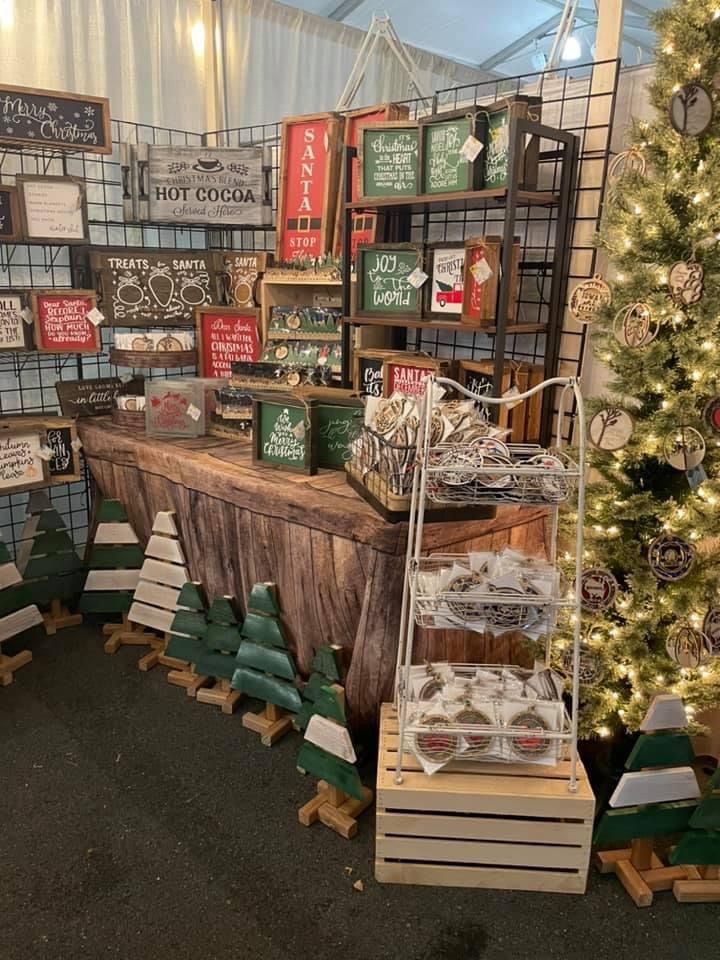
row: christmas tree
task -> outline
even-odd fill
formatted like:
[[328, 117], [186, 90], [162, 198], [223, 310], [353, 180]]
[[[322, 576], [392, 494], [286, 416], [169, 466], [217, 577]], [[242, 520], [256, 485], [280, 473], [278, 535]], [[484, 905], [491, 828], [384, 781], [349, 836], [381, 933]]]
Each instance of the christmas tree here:
[[206, 603], [199, 583], [186, 582], [181, 589], [177, 599], [178, 609], [172, 621], [170, 636], [165, 649], [165, 655], [182, 663], [188, 663], [187, 667], [170, 670], [167, 676], [168, 682], [185, 688], [189, 697], [195, 697], [199, 688], [206, 682], [207, 678], [197, 672], [195, 665], [203, 655], [205, 650], [202, 640], [208, 630]]
[[260, 733], [263, 745], [270, 746], [292, 727], [292, 719], [285, 711], [296, 713], [302, 708], [297, 686], [297, 672], [294, 661], [289, 651], [280, 619], [280, 612], [276, 601], [274, 584], [260, 583], [253, 586], [248, 603], [248, 611], [241, 631], [242, 641], [237, 653], [236, 669], [232, 678], [232, 687], [248, 695], [266, 702], [265, 710], [259, 714], [246, 713], [242, 719], [244, 727]]
[[122, 623], [108, 623], [103, 626], [103, 633], [109, 635], [105, 645], [106, 652], [114, 652], [118, 632], [132, 629], [127, 617], [132, 602], [133, 592], [136, 588], [144, 556], [136, 535], [129, 521], [125, 509], [119, 500], [102, 500], [97, 517], [98, 523], [88, 561], [89, 570], [80, 601], [79, 608], [82, 613], [121, 615]]
[[32, 661], [32, 653], [28, 650], [23, 650], [12, 656], [2, 655], [2, 643], [7, 640], [34, 626], [43, 624], [43, 618], [34, 601], [32, 585], [24, 583], [16, 565], [12, 560], [6, 545], [0, 537], [0, 686], [6, 686], [12, 683], [14, 671]]
[[588, 579], [606, 586], [585, 598], [594, 617], [588, 622], [582, 654], [589, 679], [582, 689], [581, 734], [607, 736], [624, 726], [636, 731], [653, 696], [660, 689], [681, 695], [690, 717], [720, 700], [720, 565], [717, 545], [720, 532], [720, 445], [720, 386], [718, 374], [720, 351], [720, 114], [715, 103], [720, 57], [720, 15], [715, 2], [683, 0], [654, 15], [658, 41], [656, 73], [649, 92], [657, 114], [652, 121], [633, 123], [631, 149], [616, 157], [610, 167], [608, 193], [599, 239], [611, 262], [610, 285], [597, 278], [579, 285], [571, 294], [570, 309], [580, 321], [593, 323], [595, 353], [611, 372], [604, 394], [588, 403], [591, 477], [586, 503], [586, 563]]
[[338, 645], [324, 645], [317, 648], [311, 664], [312, 672], [302, 691], [303, 705], [292, 722], [297, 730], [304, 730], [314, 711], [313, 706], [323, 687], [329, 687], [340, 682], [341, 678], [341, 654], [342, 648]]
[[31, 587], [33, 600], [39, 605], [50, 607], [43, 617], [47, 634], [52, 636], [60, 628], [82, 624], [82, 614], [69, 614], [66, 604], [76, 598], [82, 590], [84, 576], [81, 562], [63, 521], [45, 493], [36, 491], [30, 494], [27, 509], [27, 518], [23, 528], [17, 553], [17, 567]]
[[199, 702], [208, 703], [220, 706], [223, 713], [232, 714], [242, 695], [238, 690], [231, 689], [230, 682], [234, 675], [236, 663], [235, 658], [241, 641], [238, 619], [231, 596], [216, 596], [213, 600], [207, 615], [208, 625], [204, 637], [203, 652], [195, 663], [196, 672], [215, 681], [211, 688], [198, 688], [196, 698]]

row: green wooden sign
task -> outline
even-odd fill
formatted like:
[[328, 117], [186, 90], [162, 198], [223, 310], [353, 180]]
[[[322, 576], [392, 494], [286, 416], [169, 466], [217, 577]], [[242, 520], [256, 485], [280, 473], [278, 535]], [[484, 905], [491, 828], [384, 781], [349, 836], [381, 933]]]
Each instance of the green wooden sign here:
[[317, 407], [315, 401], [310, 399], [301, 400], [292, 396], [281, 394], [277, 395], [255, 395], [253, 402], [253, 463], [272, 466], [285, 470], [313, 474], [317, 472], [316, 441]]
[[344, 469], [345, 463], [349, 457], [351, 444], [357, 435], [362, 424], [364, 408], [362, 402], [358, 398], [339, 401], [319, 402], [318, 407], [317, 446], [318, 466], [333, 469]]
[[483, 160], [482, 151], [472, 162], [463, 155], [463, 148], [469, 136], [477, 138], [482, 143], [484, 136], [483, 131], [479, 129], [472, 115], [463, 110], [449, 115], [445, 118], [431, 118], [420, 123], [421, 139], [421, 194], [440, 194], [450, 192], [475, 190], [482, 188], [483, 170]]
[[487, 140], [486, 146], [483, 152], [485, 164], [484, 175], [484, 184], [486, 189], [497, 189], [506, 187], [508, 183], [509, 165], [510, 110], [507, 108], [491, 113], [488, 121]]
[[362, 125], [358, 133], [358, 198], [385, 197], [412, 197], [418, 194], [419, 134], [417, 123], [397, 121], [393, 122]]
[[408, 279], [415, 269], [423, 265], [422, 248], [411, 244], [384, 244], [358, 247], [356, 257], [358, 284], [358, 308], [358, 316], [389, 315], [420, 317], [422, 308], [422, 287], [416, 289]]

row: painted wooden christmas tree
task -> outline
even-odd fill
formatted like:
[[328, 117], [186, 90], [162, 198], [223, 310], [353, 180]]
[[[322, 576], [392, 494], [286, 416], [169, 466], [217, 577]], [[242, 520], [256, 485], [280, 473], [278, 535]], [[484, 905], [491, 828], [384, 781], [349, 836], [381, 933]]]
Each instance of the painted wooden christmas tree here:
[[197, 690], [208, 680], [205, 676], [198, 674], [195, 665], [205, 651], [203, 640], [208, 628], [206, 603], [200, 583], [186, 582], [181, 589], [178, 596], [178, 609], [173, 619], [170, 638], [165, 649], [165, 654], [172, 659], [188, 664], [186, 668], [170, 670], [167, 676], [168, 682], [185, 688], [189, 697], [195, 697]]
[[145, 552], [145, 558], [128, 616], [130, 622], [143, 628], [141, 632], [122, 633], [119, 638], [121, 643], [150, 645], [153, 649], [138, 661], [139, 670], [147, 671], [159, 663], [172, 669], [184, 670], [188, 663], [169, 657], [165, 649], [171, 633], [181, 589], [190, 579], [181, 545], [173, 511], [159, 511], [156, 516]]
[[663, 694], [655, 697], [641, 725], [642, 732], [625, 764], [626, 770], [610, 800], [610, 806], [597, 825], [593, 841], [596, 847], [631, 842], [630, 848], [600, 852], [598, 858], [601, 872], [615, 872], [637, 907], [650, 906], [655, 891], [672, 889], [675, 882], [687, 879], [689, 870], [683, 866], [664, 866], [654, 850], [656, 837], [680, 832], [687, 829], [696, 810], [700, 791], [695, 774], [690, 764], [694, 759], [694, 752], [687, 731], [687, 718], [682, 701], [675, 695]]
[[49, 611], [42, 614], [47, 634], [52, 636], [59, 629], [82, 623], [82, 614], [70, 614], [66, 604], [79, 595], [82, 589], [84, 578], [82, 564], [63, 521], [44, 492], [35, 491], [30, 494], [27, 509], [27, 518], [23, 528], [17, 553], [17, 566], [26, 581], [31, 584], [33, 598], [38, 605], [49, 606]]
[[303, 705], [294, 719], [293, 724], [297, 730], [304, 730], [313, 712], [313, 706], [323, 686], [331, 686], [341, 681], [342, 673], [341, 655], [342, 649], [339, 645], [324, 645], [317, 648], [311, 664], [312, 673], [302, 690]]
[[6, 544], [0, 538], [0, 686], [7, 686], [13, 682], [14, 672], [32, 661], [32, 652], [25, 649], [12, 656], [2, 655], [2, 643], [34, 626], [43, 624], [43, 617], [33, 599], [32, 585], [24, 583], [16, 565], [12, 560]]
[[300, 824], [308, 826], [318, 820], [345, 838], [352, 838], [357, 831], [357, 816], [372, 803], [373, 793], [361, 783], [355, 764], [357, 759], [347, 724], [344, 706], [344, 691], [341, 686], [320, 686], [313, 704], [313, 711], [306, 726], [305, 739], [298, 757], [298, 768], [319, 778], [317, 795], [297, 811]]
[[671, 854], [669, 860], [672, 865], [683, 865], [688, 873], [687, 879], [679, 879], [673, 885], [673, 892], [678, 902], [720, 902], [720, 767], [710, 779], [707, 792], [690, 818], [689, 828]]
[[297, 686], [297, 671], [282, 628], [274, 583], [258, 583], [253, 586], [248, 602], [248, 611], [241, 631], [242, 641], [237, 653], [236, 668], [232, 680], [232, 688], [266, 702], [265, 710], [259, 714], [245, 713], [242, 719], [243, 725], [261, 735], [261, 742], [267, 746], [272, 745], [292, 727], [292, 718], [289, 714], [297, 713], [302, 705]]
[[97, 525], [88, 563], [89, 569], [78, 609], [85, 614], [99, 614], [121, 616], [121, 623], [109, 622], [103, 625], [103, 632], [108, 638], [105, 644], [105, 651], [113, 654], [119, 645], [119, 636], [133, 629], [127, 617], [138, 581], [144, 555], [136, 534], [129, 521], [124, 507], [119, 500], [105, 499], [100, 505], [97, 516]]
[[204, 638], [204, 651], [196, 663], [197, 671], [214, 684], [208, 688], [203, 686], [197, 690], [196, 699], [201, 702], [220, 706], [223, 713], [232, 714], [243, 693], [230, 687], [236, 666], [235, 657], [241, 642], [238, 619], [231, 596], [218, 596], [213, 599], [208, 614], [208, 626]]

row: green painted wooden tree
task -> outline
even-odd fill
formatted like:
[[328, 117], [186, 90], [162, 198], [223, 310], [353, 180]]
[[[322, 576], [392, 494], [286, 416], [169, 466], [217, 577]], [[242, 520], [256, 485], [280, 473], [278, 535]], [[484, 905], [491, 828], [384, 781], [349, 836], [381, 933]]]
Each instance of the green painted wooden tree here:
[[102, 501], [97, 516], [98, 522], [88, 560], [89, 569], [78, 609], [84, 614], [121, 615], [122, 623], [108, 623], [103, 628], [104, 633], [112, 635], [116, 630], [129, 628], [127, 617], [138, 581], [140, 569], [144, 560], [144, 554], [134, 530], [129, 522], [124, 506], [117, 500], [107, 499]]
[[317, 648], [311, 664], [312, 672], [308, 681], [302, 689], [303, 705], [295, 717], [293, 723], [296, 729], [304, 731], [313, 712], [313, 706], [323, 686], [328, 687], [341, 682], [341, 654], [342, 648], [338, 645], [324, 645]]
[[190, 666], [170, 670], [167, 677], [169, 683], [186, 688], [187, 696], [194, 697], [207, 678], [198, 672], [196, 664], [207, 653], [204, 641], [208, 628], [206, 600], [200, 583], [188, 581], [182, 587], [178, 595], [178, 607], [172, 622], [170, 635], [165, 650], [167, 656]]
[[709, 782], [708, 791], [692, 814], [689, 823], [689, 828], [671, 854], [670, 859], [671, 864], [688, 864], [702, 866], [720, 866], [720, 768], [718, 768]]
[[363, 788], [355, 764], [356, 756], [348, 728], [340, 687], [321, 686], [317, 694], [305, 731], [305, 739], [298, 756], [297, 765], [299, 769], [325, 781], [339, 790], [359, 800], [364, 798]]
[[270, 745], [292, 727], [292, 720], [278, 711], [287, 711], [295, 715], [301, 708], [301, 701], [297, 686], [297, 670], [283, 630], [273, 584], [261, 583], [253, 586], [248, 602], [248, 611], [241, 630], [242, 641], [237, 651], [236, 666], [232, 679], [232, 688], [267, 703], [263, 714], [244, 714], [243, 725], [260, 733], [263, 744]]
[[29, 496], [26, 521], [22, 531], [17, 556], [18, 569], [32, 586], [34, 597], [38, 605], [49, 606], [50, 610], [44, 616], [45, 627], [48, 634], [54, 634], [58, 628], [75, 625], [82, 623], [82, 614], [69, 614], [66, 604], [79, 595], [82, 589], [84, 580], [83, 566], [64, 523], [45, 493], [36, 491]]
[[232, 597], [226, 596], [215, 596], [207, 613], [207, 628], [203, 636], [202, 653], [194, 663], [197, 674], [215, 682], [211, 688], [199, 687], [196, 693], [196, 699], [201, 702], [220, 706], [224, 713], [232, 713], [241, 696], [240, 691], [232, 690], [230, 685], [235, 669], [235, 657], [241, 641], [239, 629], [239, 621]]
[[24, 582], [16, 565], [12, 560], [6, 544], [0, 539], [0, 686], [6, 686], [12, 683], [14, 672], [32, 660], [32, 653], [28, 650], [23, 650], [12, 656], [2, 655], [2, 643], [34, 626], [43, 624], [43, 618], [34, 600], [32, 585]]

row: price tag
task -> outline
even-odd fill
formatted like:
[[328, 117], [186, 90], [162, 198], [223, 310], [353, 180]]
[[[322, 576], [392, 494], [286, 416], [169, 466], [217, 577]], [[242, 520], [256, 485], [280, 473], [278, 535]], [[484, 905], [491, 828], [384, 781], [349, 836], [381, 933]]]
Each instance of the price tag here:
[[130, 381], [134, 379], [133, 375], [128, 373], [129, 374], [122, 374], [119, 378], [121, 382], [125, 384], [130, 382]]
[[407, 282], [416, 289], [418, 289], [428, 280], [428, 276], [420, 267], [416, 267], [407, 277]]
[[484, 148], [483, 143], [471, 134], [469, 134], [460, 151], [461, 156], [468, 162], [473, 162]]
[[201, 411], [198, 407], [191, 403], [187, 408], [187, 413], [195, 423], [199, 419], [201, 415]]
[[79, 437], [77, 437], [73, 440], [72, 440], [70, 445], [75, 452], [79, 452], [82, 448], [83, 444]]
[[25, 307], [21, 312], [21, 316], [24, 322], [30, 326], [33, 322], [33, 314], [29, 307]]
[[[508, 399], [516, 397], [520, 394], [519, 393], [518, 387], [514, 385], [509, 388], [503, 393], [503, 399]], [[518, 405], [523, 401], [515, 400], [506, 404], [507, 409], [511, 410]]]
[[42, 445], [39, 450], [39, 455], [42, 460], [47, 462], [53, 459], [54, 455], [53, 449], [46, 445]]
[[86, 315], [87, 319], [95, 326], [97, 326], [103, 322], [105, 318], [102, 312], [95, 307], [90, 311]]
[[470, 272], [477, 283], [481, 285], [485, 282], [492, 276], [493, 272], [485, 259], [482, 259], [473, 264], [470, 268]]

